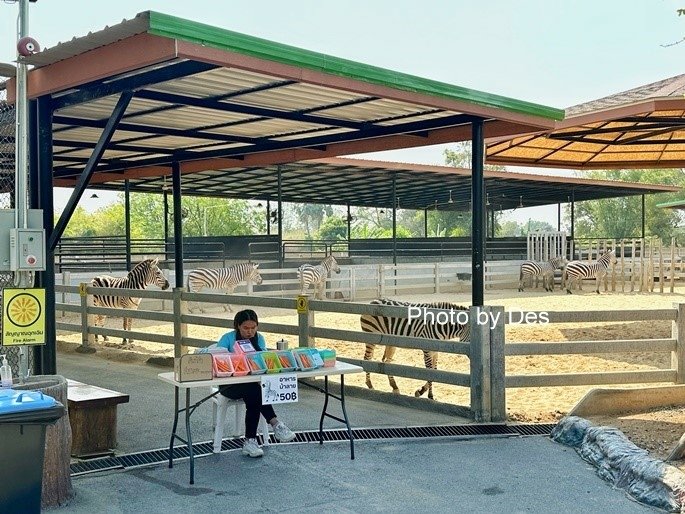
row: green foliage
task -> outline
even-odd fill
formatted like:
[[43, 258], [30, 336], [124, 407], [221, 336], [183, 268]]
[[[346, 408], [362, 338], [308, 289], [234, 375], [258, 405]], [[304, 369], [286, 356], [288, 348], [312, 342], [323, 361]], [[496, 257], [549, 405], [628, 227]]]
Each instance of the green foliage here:
[[330, 216], [324, 220], [319, 229], [316, 236], [316, 239], [331, 240], [345, 240], [347, 237], [347, 224], [346, 220], [338, 216]]
[[[601, 237], [618, 239], [640, 237], [642, 221], [640, 196], [595, 200], [577, 203], [575, 207], [575, 227], [574, 234], [576, 238], [586, 238]], [[645, 236], [658, 236], [664, 243], [670, 242], [671, 237], [675, 235], [680, 216], [678, 211], [656, 207], [656, 204], [679, 199], [683, 196], [677, 192], [645, 195]], [[645, 170], [600, 170], [583, 173], [582, 177], [600, 180], [604, 179], [646, 183], [685, 186], [685, 172], [681, 169], [649, 169]], [[566, 218], [570, 223], [570, 212], [567, 208]]]
[[293, 210], [296, 216], [304, 226], [306, 237], [307, 239], [311, 239], [315, 233], [319, 230], [325, 217], [333, 215], [333, 209], [330, 205], [318, 204], [293, 204]]

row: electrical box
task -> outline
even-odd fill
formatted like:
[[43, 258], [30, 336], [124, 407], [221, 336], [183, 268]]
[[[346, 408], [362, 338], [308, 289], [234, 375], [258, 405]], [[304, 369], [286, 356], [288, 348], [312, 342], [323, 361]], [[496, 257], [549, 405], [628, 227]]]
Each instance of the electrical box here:
[[[18, 268], [11, 268], [11, 262], [22, 260], [17, 259], [18, 255], [10, 256], [10, 231], [16, 229], [15, 218], [15, 209], [0, 209], [0, 272], [14, 271]], [[43, 232], [43, 211], [39, 209], [29, 209], [27, 213], [27, 228], [33, 230]], [[40, 271], [45, 269], [45, 250], [39, 254], [35, 255], [36, 259], [42, 257], [40, 269], [32, 266], [27, 268], [19, 267], [18, 270], [30, 270]], [[41, 240], [44, 241], [44, 236], [41, 236]], [[45, 248], [45, 243], [42, 247]]]
[[45, 271], [45, 234], [43, 229], [17, 228], [12, 228], [10, 231], [10, 240], [9, 244], [10, 256], [10, 271]]

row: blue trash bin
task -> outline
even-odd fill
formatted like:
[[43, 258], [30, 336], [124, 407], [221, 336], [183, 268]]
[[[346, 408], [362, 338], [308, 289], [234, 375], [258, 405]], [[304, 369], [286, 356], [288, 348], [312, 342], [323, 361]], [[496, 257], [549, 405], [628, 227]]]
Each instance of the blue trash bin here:
[[0, 389], [0, 485], [0, 512], [4, 514], [17, 513], [41, 513], [41, 496], [46, 426], [54, 423], [65, 414], [64, 406], [53, 398], [39, 391], [4, 389]]

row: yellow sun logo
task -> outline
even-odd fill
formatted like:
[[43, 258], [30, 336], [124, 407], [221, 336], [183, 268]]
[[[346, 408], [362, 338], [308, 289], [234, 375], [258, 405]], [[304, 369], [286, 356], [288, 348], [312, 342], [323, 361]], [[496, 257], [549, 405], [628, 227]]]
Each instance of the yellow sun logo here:
[[31, 326], [40, 316], [41, 312], [41, 306], [39, 300], [31, 294], [25, 293], [21, 293], [11, 299], [7, 308], [7, 315], [10, 321], [15, 325], [21, 327]]

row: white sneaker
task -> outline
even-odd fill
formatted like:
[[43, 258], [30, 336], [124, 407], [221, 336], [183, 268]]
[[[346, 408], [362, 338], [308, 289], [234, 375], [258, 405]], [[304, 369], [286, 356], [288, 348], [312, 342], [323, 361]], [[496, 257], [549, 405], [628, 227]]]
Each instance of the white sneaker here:
[[289, 442], [296, 438], [296, 434], [287, 427], [283, 422], [279, 421], [277, 425], [274, 428], [274, 435], [277, 440], [282, 443]]
[[264, 455], [264, 451], [258, 444], [256, 439], [247, 439], [244, 444], [242, 448], [242, 452], [243, 454], [253, 458], [260, 457]]

